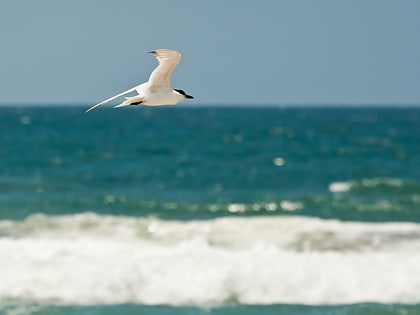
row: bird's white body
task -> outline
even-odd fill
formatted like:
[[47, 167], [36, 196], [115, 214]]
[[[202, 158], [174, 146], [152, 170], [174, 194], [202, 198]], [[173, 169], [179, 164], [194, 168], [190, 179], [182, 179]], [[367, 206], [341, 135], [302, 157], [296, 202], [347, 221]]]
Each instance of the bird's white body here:
[[159, 64], [151, 74], [149, 78], [148, 82], [141, 84], [101, 102], [88, 109], [87, 112], [95, 108], [105, 104], [126, 94], [136, 91], [138, 95], [130, 97], [126, 97], [125, 101], [114, 107], [121, 107], [140, 104], [149, 106], [174, 105], [187, 98], [193, 98], [192, 96], [185, 94], [185, 92], [181, 90], [173, 90], [171, 84], [171, 76], [175, 68], [181, 60], [181, 54], [175, 50], [165, 49], [158, 49], [150, 52], [151, 53], [155, 54], [159, 62]]
[[140, 85], [136, 87], [136, 91], [138, 95], [131, 97], [126, 97], [126, 102], [141, 102], [142, 105], [154, 106], [165, 105], [174, 105], [186, 98], [183, 95], [175, 91], [171, 88], [162, 88], [154, 90], [150, 88], [150, 84], [148, 82]]

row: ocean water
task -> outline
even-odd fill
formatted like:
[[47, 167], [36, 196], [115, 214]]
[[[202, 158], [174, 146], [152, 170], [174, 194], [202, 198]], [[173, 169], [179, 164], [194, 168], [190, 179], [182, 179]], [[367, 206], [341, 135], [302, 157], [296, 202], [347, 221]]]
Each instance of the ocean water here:
[[104, 108], [85, 114], [85, 107], [71, 106], [43, 107], [0, 107], [0, 314], [164, 314], [303, 314], [307, 315], [390, 314], [420, 314], [420, 108], [356, 108], [194, 107], [136, 107], [119, 110]]

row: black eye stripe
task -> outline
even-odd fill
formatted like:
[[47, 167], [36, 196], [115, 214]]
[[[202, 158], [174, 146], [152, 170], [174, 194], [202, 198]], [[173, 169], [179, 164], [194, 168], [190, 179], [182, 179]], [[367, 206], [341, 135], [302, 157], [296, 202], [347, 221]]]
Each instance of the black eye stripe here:
[[186, 94], [183, 90], [178, 89], [174, 89], [174, 90], [183, 95], [187, 95]]
[[193, 99], [194, 97], [190, 95], [188, 95], [182, 90], [178, 89], [174, 89], [174, 91], [175, 91], [184, 96], [185, 96], [185, 98], [189, 99]]

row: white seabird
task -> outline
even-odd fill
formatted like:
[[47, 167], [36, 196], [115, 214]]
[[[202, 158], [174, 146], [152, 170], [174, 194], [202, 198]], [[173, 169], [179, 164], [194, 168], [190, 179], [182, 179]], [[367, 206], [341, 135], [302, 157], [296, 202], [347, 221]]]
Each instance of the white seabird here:
[[113, 107], [122, 107], [132, 105], [139, 105], [139, 104], [151, 106], [168, 105], [174, 105], [185, 99], [191, 99], [195, 97], [187, 94], [182, 90], [172, 88], [170, 79], [175, 68], [182, 59], [181, 55], [177, 50], [163, 49], [157, 49], [149, 52], [150, 53], [154, 54], [159, 62], [159, 64], [150, 75], [148, 82], [141, 84], [105, 100], [93, 106], [86, 111], [87, 112], [116, 99], [130, 92], [136, 91], [138, 95], [131, 97], [124, 97], [127, 99], [120, 104]]

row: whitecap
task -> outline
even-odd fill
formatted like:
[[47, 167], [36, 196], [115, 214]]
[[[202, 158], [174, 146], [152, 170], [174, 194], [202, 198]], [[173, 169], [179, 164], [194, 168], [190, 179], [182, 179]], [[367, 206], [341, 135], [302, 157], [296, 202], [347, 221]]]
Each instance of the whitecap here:
[[342, 192], [346, 192], [350, 190], [353, 184], [350, 182], [334, 182], [328, 185], [330, 186], [328, 187], [329, 191], [335, 193]]
[[245, 304], [297, 303], [314, 305], [369, 302], [388, 303], [419, 303], [420, 269], [420, 225], [412, 223], [375, 223], [345, 222], [297, 216], [234, 217], [200, 221], [168, 221], [155, 218], [141, 218], [85, 213], [74, 215], [52, 217], [43, 215], [32, 216], [22, 221], [0, 221], [0, 300], [31, 301], [39, 303], [81, 304], [85, 305], [129, 303], [184, 305], [220, 305], [233, 300]]

